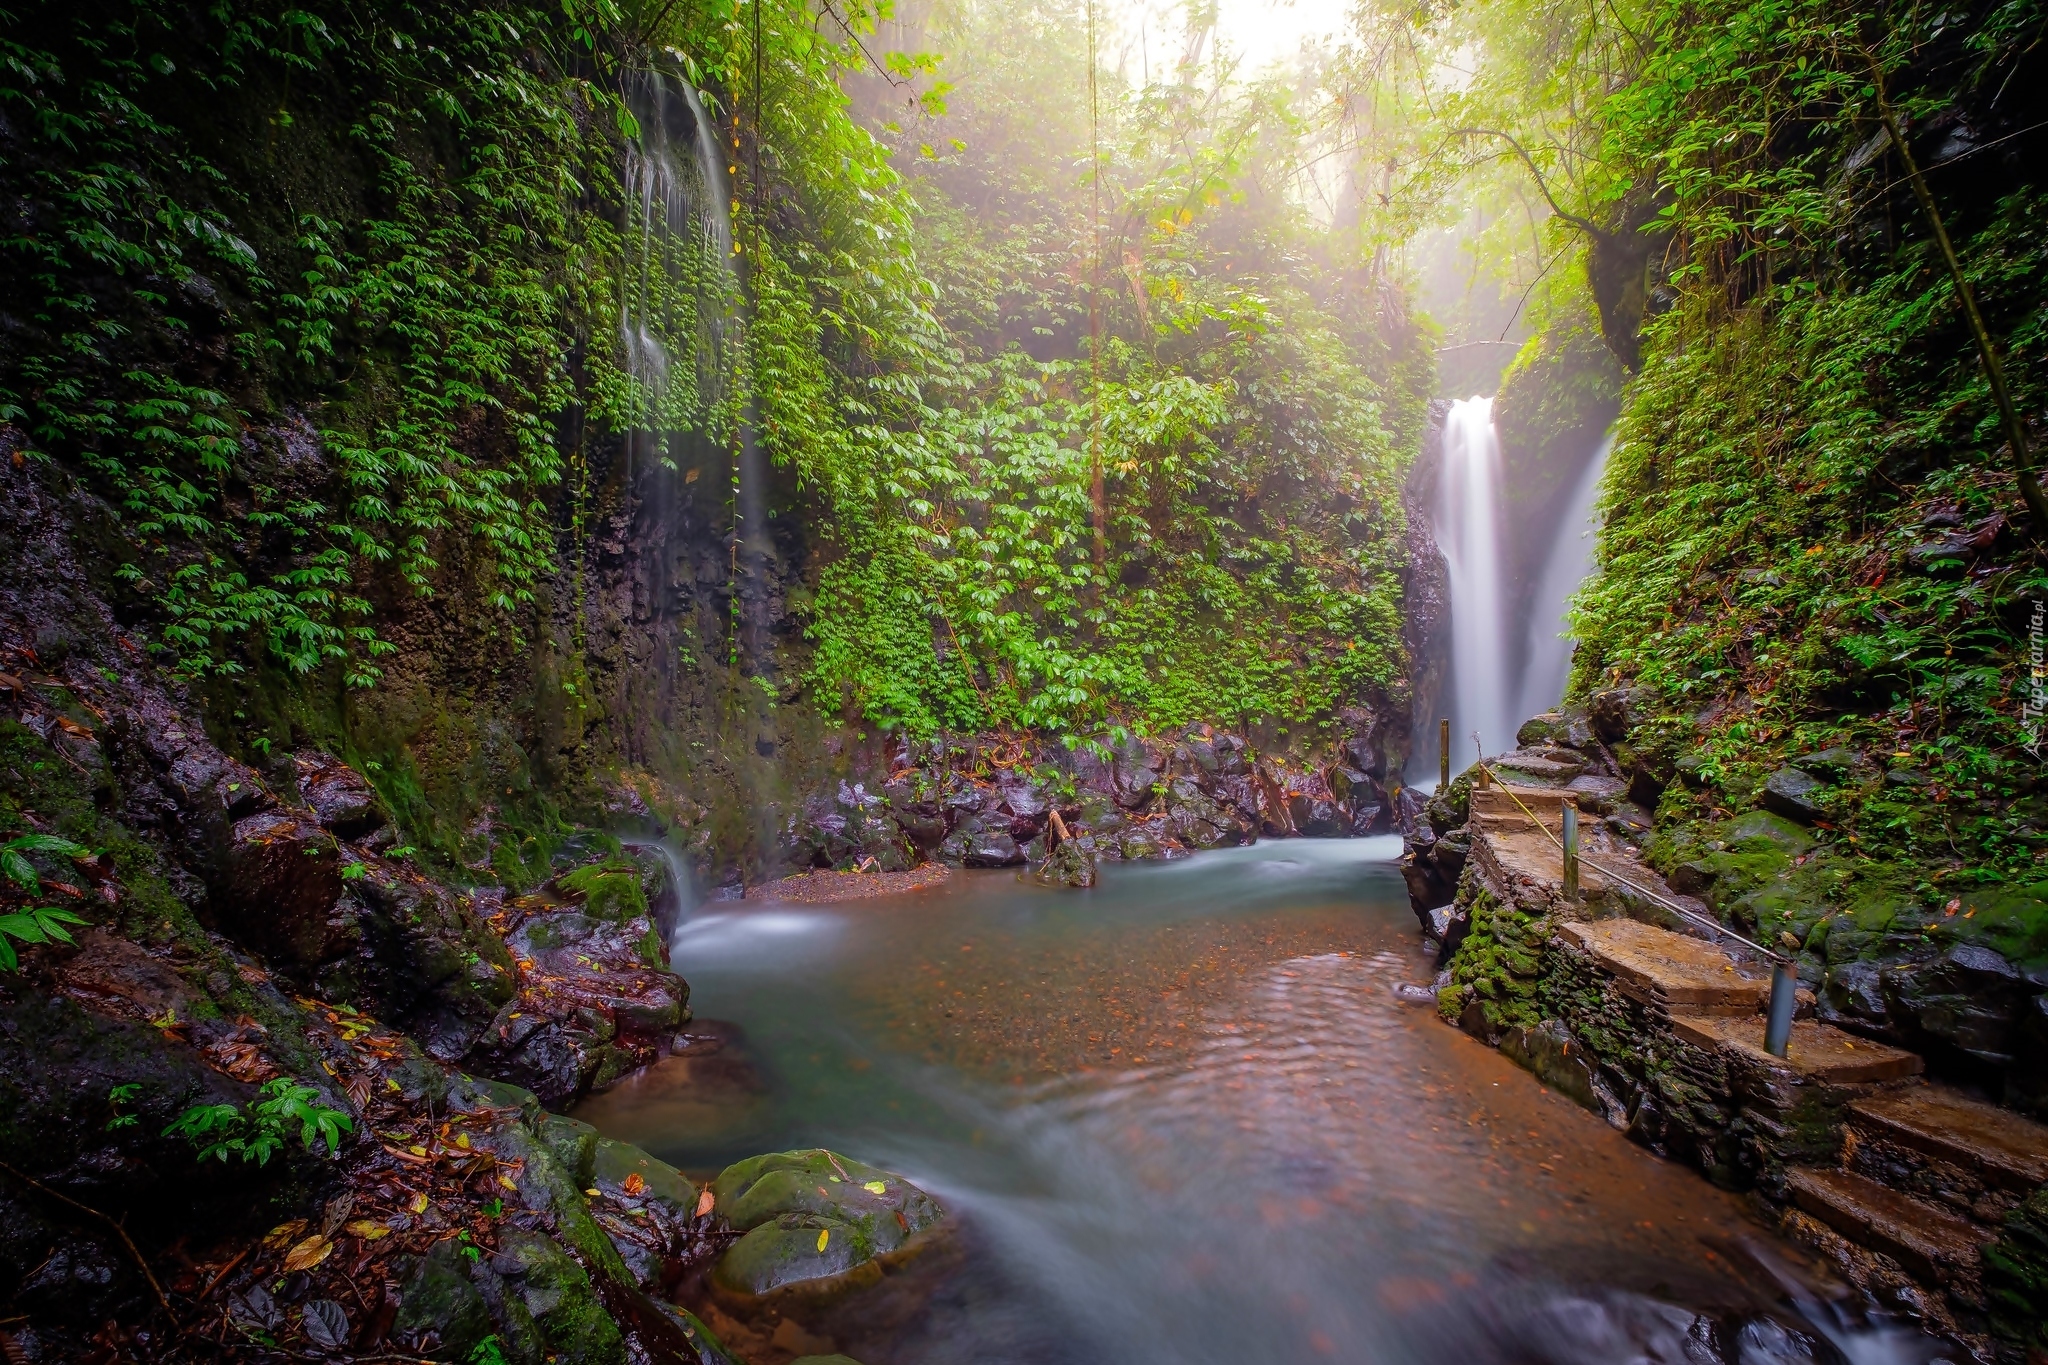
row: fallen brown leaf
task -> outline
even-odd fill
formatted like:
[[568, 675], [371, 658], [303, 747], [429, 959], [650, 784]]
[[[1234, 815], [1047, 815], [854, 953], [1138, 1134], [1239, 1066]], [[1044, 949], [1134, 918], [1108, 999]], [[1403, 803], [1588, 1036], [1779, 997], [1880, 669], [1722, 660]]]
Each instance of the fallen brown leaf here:
[[635, 1171], [629, 1174], [622, 1183], [622, 1188], [627, 1195], [636, 1197], [642, 1194], [646, 1187], [645, 1180]]
[[264, 1238], [264, 1245], [274, 1248], [281, 1248], [289, 1244], [299, 1237], [310, 1224], [304, 1219], [295, 1219], [274, 1227]]
[[284, 1259], [283, 1268], [285, 1272], [291, 1273], [310, 1269], [322, 1263], [333, 1252], [333, 1243], [320, 1234], [313, 1234], [291, 1248]]

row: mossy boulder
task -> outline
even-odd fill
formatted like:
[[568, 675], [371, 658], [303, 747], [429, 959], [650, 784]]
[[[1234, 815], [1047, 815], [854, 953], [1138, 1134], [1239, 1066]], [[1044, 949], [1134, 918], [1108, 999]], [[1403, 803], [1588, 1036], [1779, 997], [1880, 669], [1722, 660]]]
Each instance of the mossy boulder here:
[[941, 1223], [945, 1211], [925, 1192], [896, 1175], [820, 1148], [759, 1156], [726, 1168], [712, 1185], [717, 1211], [746, 1235], [723, 1255], [713, 1272], [714, 1285], [726, 1293], [751, 1299], [799, 1287], [806, 1293], [827, 1295], [880, 1278], [880, 1259], [902, 1251], [914, 1236]]
[[471, 1279], [457, 1243], [451, 1239], [437, 1244], [427, 1255], [418, 1257], [400, 1274], [399, 1303], [391, 1328], [396, 1339], [414, 1350], [438, 1360], [466, 1360], [495, 1329], [486, 1299]]
[[641, 917], [649, 912], [645, 884], [647, 872], [633, 859], [623, 854], [616, 854], [571, 870], [554, 880], [553, 889], [565, 899], [580, 903], [585, 914], [596, 920], [619, 921]]

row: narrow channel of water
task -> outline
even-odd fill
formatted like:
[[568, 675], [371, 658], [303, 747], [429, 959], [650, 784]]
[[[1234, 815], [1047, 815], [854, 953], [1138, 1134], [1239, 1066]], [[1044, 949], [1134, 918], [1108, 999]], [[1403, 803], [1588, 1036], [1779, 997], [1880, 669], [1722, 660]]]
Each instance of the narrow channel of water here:
[[578, 1116], [701, 1177], [754, 1152], [823, 1144], [902, 1172], [939, 1195], [962, 1222], [961, 1249], [914, 1308], [842, 1325], [841, 1344], [870, 1365], [952, 1362], [1126, 1365], [1267, 1362], [1926, 1360], [1925, 1341], [1782, 1312], [1764, 1264], [1787, 1255], [1738, 1199], [1653, 1156], [1394, 991], [1431, 975], [1394, 863], [1396, 839], [1265, 843], [1164, 864], [1111, 866], [1093, 892], [1041, 891], [1005, 873], [962, 873], [942, 889], [826, 907], [707, 905], [677, 932], [675, 965], [691, 982], [702, 1050], [666, 1061], [582, 1106]]

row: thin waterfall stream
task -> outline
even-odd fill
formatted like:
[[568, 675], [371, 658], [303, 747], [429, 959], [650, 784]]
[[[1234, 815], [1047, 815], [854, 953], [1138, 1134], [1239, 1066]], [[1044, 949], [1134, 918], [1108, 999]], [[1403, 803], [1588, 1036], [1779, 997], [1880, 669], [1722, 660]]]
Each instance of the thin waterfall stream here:
[[733, 227], [733, 192], [714, 120], [696, 88], [677, 74], [642, 70], [628, 76], [625, 95], [639, 133], [626, 141], [624, 177], [634, 215], [628, 240], [635, 267], [619, 321], [629, 370], [647, 399], [639, 444], [672, 469], [684, 443], [716, 440], [731, 457], [733, 499], [731, 550], [733, 657], [751, 673], [767, 668], [767, 571], [771, 551], [767, 521], [766, 470], [756, 434], [756, 411], [746, 346], [747, 284]]

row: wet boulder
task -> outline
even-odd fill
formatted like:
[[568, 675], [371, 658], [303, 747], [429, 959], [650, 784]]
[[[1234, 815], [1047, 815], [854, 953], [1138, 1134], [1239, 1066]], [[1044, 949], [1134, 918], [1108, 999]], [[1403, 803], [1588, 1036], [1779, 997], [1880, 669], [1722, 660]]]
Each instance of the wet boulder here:
[[364, 871], [350, 880], [335, 913], [353, 923], [342, 954], [320, 963], [312, 975], [323, 998], [353, 1005], [380, 1018], [398, 1021], [428, 1040], [437, 1057], [458, 1058], [514, 991], [516, 971], [506, 946], [460, 897], [402, 866], [371, 857], [357, 862]]
[[727, 1167], [712, 1185], [717, 1212], [745, 1235], [721, 1256], [713, 1271], [713, 1285], [723, 1293], [749, 1301], [773, 1294], [829, 1295], [878, 1281], [885, 1261], [906, 1255], [912, 1238], [940, 1224], [945, 1211], [920, 1189], [897, 1176], [820, 1148], [758, 1157]]
[[1444, 885], [1451, 888], [1456, 887], [1470, 853], [1471, 835], [1469, 827], [1452, 831], [1436, 841], [1430, 846], [1428, 855]]
[[1091, 845], [1084, 845], [1081, 838], [1072, 838], [1060, 843], [1032, 872], [1032, 879], [1042, 885], [1076, 888], [1092, 887], [1096, 883], [1097, 871]]
[[1643, 720], [1647, 698], [1636, 689], [1624, 687], [1604, 690], [1593, 694], [1587, 701], [1588, 718], [1600, 737], [1611, 743], [1625, 741]]
[[1113, 794], [1120, 805], [1129, 810], [1142, 810], [1150, 804], [1165, 767], [1164, 757], [1154, 745], [1131, 736], [1116, 752], [1113, 774]]
[[269, 810], [245, 818], [233, 824], [225, 858], [225, 871], [213, 908], [226, 931], [276, 965], [306, 969], [340, 956], [356, 944], [355, 918], [339, 907], [343, 887], [341, 848], [333, 836], [307, 815]]
[[321, 825], [342, 838], [359, 839], [388, 824], [388, 817], [376, 792], [361, 774], [331, 755], [315, 751], [298, 754], [294, 760], [300, 794]]
[[1453, 884], [1446, 883], [1439, 868], [1425, 855], [1411, 850], [1402, 856], [1399, 865], [1413, 907], [1428, 928], [1427, 912], [1451, 902], [1455, 894]]
[[1881, 977], [1883, 1001], [1899, 1032], [1922, 1049], [1938, 1045], [1982, 1066], [2000, 1068], [2012, 1063], [2012, 1040], [2034, 995], [2032, 988], [2015, 966], [1997, 952], [1981, 944], [1965, 943], [1954, 946], [1931, 961], [1911, 962], [1886, 968]]

